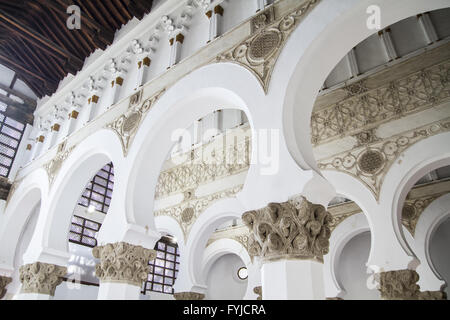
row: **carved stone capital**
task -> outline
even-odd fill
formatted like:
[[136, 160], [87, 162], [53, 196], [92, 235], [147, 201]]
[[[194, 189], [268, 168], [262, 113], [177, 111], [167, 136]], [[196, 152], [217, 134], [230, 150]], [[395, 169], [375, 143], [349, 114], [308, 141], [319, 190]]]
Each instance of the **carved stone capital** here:
[[56, 287], [63, 281], [63, 277], [67, 274], [67, 268], [60, 266], [46, 263], [38, 262], [21, 266], [19, 270], [20, 276], [20, 280], [22, 284], [21, 293], [33, 293], [44, 294], [52, 296], [54, 295]]
[[329, 249], [329, 239], [331, 234], [329, 226], [332, 220], [332, 216], [323, 206], [311, 203], [304, 196], [296, 196], [286, 202], [280, 203], [270, 203], [267, 207], [257, 210], [245, 212], [242, 217], [243, 221], [250, 231], [249, 248], [249, 253], [253, 255], [262, 257], [263, 261], [270, 261], [284, 259], [305, 259], [323, 262], [323, 255], [327, 254]]
[[262, 300], [262, 286], [257, 286], [253, 288], [253, 292], [258, 295], [257, 300]]
[[11, 284], [12, 278], [4, 276], [0, 276], [0, 299], [2, 299], [5, 295], [7, 291], [6, 287], [10, 282]]
[[379, 290], [381, 294], [381, 298], [385, 300], [417, 300], [418, 296], [420, 292], [420, 288], [417, 282], [419, 280], [419, 276], [417, 272], [413, 270], [396, 270], [394, 271], [382, 272], [378, 275], [379, 283]]
[[422, 291], [424, 292], [420, 292], [418, 299], [421, 300], [447, 300], [447, 296], [445, 292], [439, 291]]
[[173, 295], [176, 300], [203, 300], [205, 297], [205, 295], [201, 293], [193, 292], [176, 292], [178, 293], [174, 293]]
[[142, 286], [142, 282], [146, 281], [150, 269], [148, 263], [151, 260], [155, 259], [156, 255], [156, 251], [139, 246], [132, 245], [124, 242], [120, 242], [107, 245], [94, 247], [92, 251], [94, 257], [100, 259], [100, 263], [96, 265], [95, 275], [103, 282], [108, 282], [125, 283], [138, 286]]

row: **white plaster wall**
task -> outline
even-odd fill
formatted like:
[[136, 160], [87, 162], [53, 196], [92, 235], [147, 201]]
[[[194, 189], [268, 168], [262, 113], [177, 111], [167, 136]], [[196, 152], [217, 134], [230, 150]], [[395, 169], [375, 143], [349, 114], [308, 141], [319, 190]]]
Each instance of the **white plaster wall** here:
[[[447, 284], [450, 282], [450, 253], [449, 249], [450, 241], [450, 217], [448, 217], [437, 229], [430, 239], [430, 245], [429, 250], [431, 259], [436, 270], [443, 279]], [[445, 291], [449, 297], [450, 291], [448, 285]]]
[[210, 269], [207, 279], [207, 290], [205, 299], [212, 300], [242, 300], [247, 289], [247, 280], [240, 280], [236, 274], [240, 267], [245, 267], [244, 263], [237, 255], [231, 254], [226, 254], [216, 260]]
[[221, 6], [224, 8], [224, 12], [219, 30], [219, 34], [223, 34], [230, 30], [241, 22], [245, 20], [255, 14], [257, 10], [257, 0], [227, 0], [222, 2]]
[[380, 299], [379, 291], [376, 289], [370, 290], [367, 285], [367, 280], [369, 276], [366, 272], [366, 265], [369, 255], [371, 240], [370, 232], [364, 232], [354, 237], [344, 246], [337, 267], [337, 276], [343, 287], [345, 288], [346, 294], [342, 295], [344, 300], [375, 300]]

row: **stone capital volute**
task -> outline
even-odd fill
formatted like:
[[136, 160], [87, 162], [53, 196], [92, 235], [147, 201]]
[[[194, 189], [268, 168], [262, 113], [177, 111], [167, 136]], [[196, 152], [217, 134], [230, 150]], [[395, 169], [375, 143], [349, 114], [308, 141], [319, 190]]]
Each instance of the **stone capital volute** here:
[[378, 273], [377, 277], [379, 282], [379, 291], [383, 300], [446, 300], [446, 293], [439, 291], [427, 291], [421, 292], [420, 287], [417, 283], [419, 279], [419, 274], [414, 270], [398, 270]]
[[150, 269], [148, 262], [155, 259], [156, 255], [156, 251], [151, 249], [147, 249], [143, 247], [130, 244], [123, 242], [108, 244], [107, 245], [94, 247], [92, 252], [94, 257], [100, 259], [100, 263], [96, 265], [96, 275], [100, 280], [102, 282], [108, 282], [125, 283], [137, 286], [141, 286], [143, 282], [147, 280]]
[[260, 256], [263, 262], [273, 261], [283, 259], [305, 259], [323, 262], [323, 255], [327, 254], [329, 249], [329, 240], [331, 233], [329, 228], [329, 224], [332, 219], [331, 214], [321, 205], [314, 204], [310, 202], [304, 197], [300, 195], [292, 198], [289, 201], [281, 203], [271, 203], [262, 209], [245, 212], [242, 217], [243, 221], [250, 230], [249, 249], [249, 254], [255, 256]]
[[27, 264], [20, 267], [19, 272], [20, 276], [20, 280], [22, 284], [21, 293], [31, 293], [44, 294], [54, 296], [55, 290], [58, 285], [63, 281], [63, 277], [67, 274], [67, 268], [62, 266], [40, 262], [36, 262], [31, 264]]
[[174, 293], [173, 295], [176, 300], [203, 300], [205, 297], [205, 295], [201, 293], [193, 292], [176, 292], [178, 293]]

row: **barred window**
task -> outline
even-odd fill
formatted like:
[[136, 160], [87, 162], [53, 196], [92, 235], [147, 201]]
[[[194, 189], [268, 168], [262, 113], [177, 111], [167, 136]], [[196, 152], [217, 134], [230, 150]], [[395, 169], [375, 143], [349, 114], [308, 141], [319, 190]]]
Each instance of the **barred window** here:
[[7, 117], [2, 113], [6, 109], [3, 105], [0, 110], [0, 176], [7, 177], [9, 174], [13, 163], [21, 140], [25, 129], [25, 125], [11, 118]]
[[114, 182], [114, 168], [112, 162], [103, 167], [94, 177], [88, 184], [80, 199], [78, 203], [79, 205], [87, 207], [91, 206], [97, 211], [102, 212], [106, 214], [109, 208], [111, 200]]
[[167, 294], [173, 294], [173, 286], [178, 274], [180, 257], [177, 243], [171, 237], [163, 237], [156, 243], [155, 248], [157, 256], [154, 261], [149, 261], [150, 269], [148, 279], [144, 284], [143, 293], [146, 294], [148, 290]]
[[69, 237], [69, 241], [77, 244], [89, 247], [95, 247], [97, 244], [96, 235], [100, 228], [102, 224], [74, 215], [72, 218], [72, 223], [70, 228]]

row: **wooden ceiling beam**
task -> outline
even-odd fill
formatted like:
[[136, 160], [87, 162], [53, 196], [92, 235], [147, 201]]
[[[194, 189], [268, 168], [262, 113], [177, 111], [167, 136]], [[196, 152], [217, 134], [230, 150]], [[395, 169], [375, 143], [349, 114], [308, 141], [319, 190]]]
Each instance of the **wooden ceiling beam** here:
[[20, 36], [32, 42], [38, 47], [49, 54], [53, 56], [69, 60], [78, 67], [81, 68], [83, 65], [83, 61], [76, 57], [47, 38], [33, 30], [4, 11], [0, 9], [0, 24], [6, 27]]
[[57, 86], [57, 82], [56, 85], [54, 80], [38, 74], [32, 71], [27, 67], [13, 60], [0, 52], [0, 63], [1, 63], [15, 71], [18, 72], [24, 73], [32, 77], [40, 80], [46, 84], [55, 85]]

